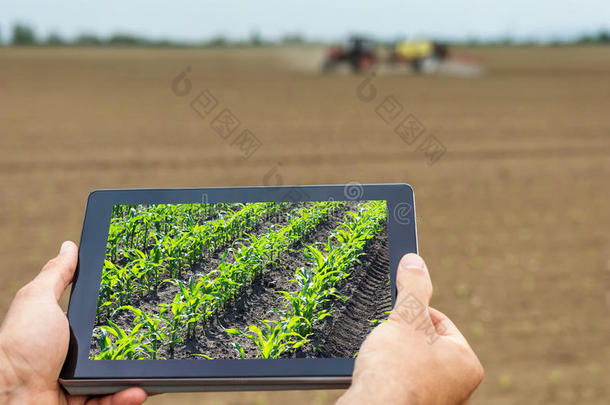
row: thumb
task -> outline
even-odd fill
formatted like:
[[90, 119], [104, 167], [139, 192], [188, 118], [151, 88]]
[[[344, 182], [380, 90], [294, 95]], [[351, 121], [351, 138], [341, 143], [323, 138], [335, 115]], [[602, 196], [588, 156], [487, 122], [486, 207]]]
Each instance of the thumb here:
[[427, 267], [423, 259], [415, 253], [409, 253], [402, 257], [397, 270], [396, 280], [397, 292], [396, 303], [393, 312], [408, 323], [412, 322], [427, 310], [433, 290], [431, 281]]
[[398, 294], [397, 301], [409, 295], [415, 296], [424, 305], [428, 307], [433, 290], [431, 279], [426, 265], [423, 259], [415, 253], [410, 253], [403, 256], [399, 264], [397, 272], [397, 288]]
[[58, 301], [67, 287], [71, 282], [76, 268], [77, 262], [78, 250], [75, 244], [71, 241], [67, 241], [62, 244], [59, 254], [48, 262], [32, 282], [37, 288], [36, 290], [44, 294], [49, 293]]

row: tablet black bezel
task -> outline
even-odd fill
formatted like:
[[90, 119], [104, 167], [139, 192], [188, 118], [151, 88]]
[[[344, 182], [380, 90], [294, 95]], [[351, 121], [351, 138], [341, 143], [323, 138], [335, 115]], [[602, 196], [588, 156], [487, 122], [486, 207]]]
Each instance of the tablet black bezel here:
[[61, 379], [98, 378], [216, 378], [279, 377], [322, 377], [351, 376], [354, 360], [349, 358], [297, 359], [252, 359], [240, 360], [226, 359], [204, 360], [89, 360], [89, 351], [95, 315], [112, 206], [116, 204], [143, 204], [221, 202], [257, 202], [347, 200], [386, 200], [388, 205], [388, 232], [390, 267], [393, 304], [395, 299], [395, 273], [400, 258], [406, 253], [418, 251], [417, 244], [414, 197], [412, 187], [407, 184], [352, 184], [340, 185], [257, 187], [192, 188], [184, 189], [140, 189], [96, 190], [89, 195], [79, 249], [79, 261], [70, 298], [68, 313], [71, 330], [70, 350], [61, 374]]

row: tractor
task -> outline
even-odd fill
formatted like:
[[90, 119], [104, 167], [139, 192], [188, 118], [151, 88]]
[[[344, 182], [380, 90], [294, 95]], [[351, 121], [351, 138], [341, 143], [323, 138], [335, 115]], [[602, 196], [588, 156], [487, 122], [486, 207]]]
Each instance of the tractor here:
[[355, 73], [361, 73], [370, 70], [377, 61], [377, 57], [374, 46], [370, 41], [360, 37], [352, 37], [345, 46], [333, 46], [329, 48], [322, 69], [325, 72], [332, 72], [341, 66], [347, 66]]

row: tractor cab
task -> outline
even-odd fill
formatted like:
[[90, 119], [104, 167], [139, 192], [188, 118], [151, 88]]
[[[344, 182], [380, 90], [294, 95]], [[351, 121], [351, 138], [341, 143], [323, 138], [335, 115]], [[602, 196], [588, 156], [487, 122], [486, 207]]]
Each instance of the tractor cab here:
[[349, 39], [346, 44], [334, 46], [330, 47], [327, 53], [323, 68], [326, 72], [334, 70], [341, 65], [346, 65], [350, 67], [353, 72], [361, 72], [370, 70], [377, 59], [374, 45], [371, 41], [359, 36], [354, 36]]

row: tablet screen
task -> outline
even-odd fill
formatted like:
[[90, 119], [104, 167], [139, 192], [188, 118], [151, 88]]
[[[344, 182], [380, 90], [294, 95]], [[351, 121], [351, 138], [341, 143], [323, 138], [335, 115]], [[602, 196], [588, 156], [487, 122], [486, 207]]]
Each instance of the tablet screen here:
[[362, 342], [371, 329], [387, 318], [391, 305], [387, 227], [387, 202], [382, 200], [355, 201], [224, 203], [133, 205], [113, 205], [89, 355], [93, 360], [192, 359], [350, 358], [356, 356]]

